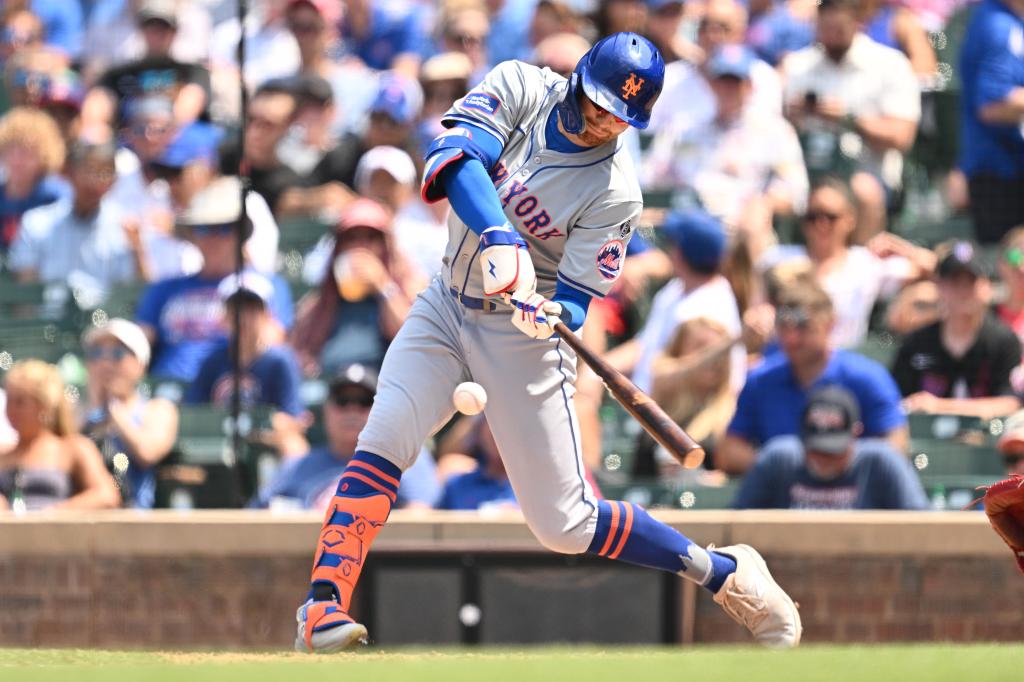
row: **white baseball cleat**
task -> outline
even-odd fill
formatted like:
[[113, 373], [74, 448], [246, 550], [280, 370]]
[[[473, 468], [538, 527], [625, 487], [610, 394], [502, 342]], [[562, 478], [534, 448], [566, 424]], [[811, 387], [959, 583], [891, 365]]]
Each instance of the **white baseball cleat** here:
[[355, 622], [340, 607], [336, 602], [315, 602], [311, 600], [300, 606], [296, 614], [297, 625], [297, 634], [294, 646], [295, 650], [302, 653], [328, 653], [340, 651], [360, 643], [366, 645], [368, 638], [367, 629], [361, 624]]
[[713, 598], [733, 620], [745, 626], [759, 643], [774, 649], [794, 648], [799, 644], [802, 632], [801, 620], [797, 606], [771, 576], [765, 562], [758, 552], [748, 545], [741, 544], [719, 548], [710, 545], [708, 549], [732, 557], [737, 563], [737, 570], [727, 577], [722, 587]]

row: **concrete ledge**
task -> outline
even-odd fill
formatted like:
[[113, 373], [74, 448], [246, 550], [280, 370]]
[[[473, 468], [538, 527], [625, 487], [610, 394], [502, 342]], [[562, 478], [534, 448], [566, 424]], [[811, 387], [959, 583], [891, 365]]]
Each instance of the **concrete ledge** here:
[[[0, 515], [0, 555], [49, 555], [74, 553], [119, 556], [251, 556], [311, 554], [322, 519], [320, 514], [303, 512], [282, 514], [249, 510], [189, 511], [158, 510], [149, 512], [121, 511], [86, 513], [43, 513], [21, 517]], [[771, 549], [772, 553], [802, 556], [997, 556], [1008, 551], [978, 512], [811, 512], [763, 511], [661, 511], [653, 515], [703, 544], [713, 542], [719, 546], [741, 542]], [[395, 512], [374, 546], [375, 551], [447, 552], [466, 550], [502, 552], [544, 551], [517, 512], [483, 515], [471, 512]]]

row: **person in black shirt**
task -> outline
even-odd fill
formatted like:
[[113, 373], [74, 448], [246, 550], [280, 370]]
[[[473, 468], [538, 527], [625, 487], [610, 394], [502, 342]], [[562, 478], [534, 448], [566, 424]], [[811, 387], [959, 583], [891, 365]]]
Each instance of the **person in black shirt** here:
[[1021, 345], [1015, 334], [990, 314], [991, 284], [975, 246], [968, 242], [958, 241], [940, 248], [937, 277], [942, 313], [939, 321], [911, 333], [900, 348], [891, 371], [905, 399], [903, 404], [908, 411], [978, 416], [985, 418], [1010, 414], [1021, 406], [1011, 384], [1011, 373], [1021, 362]]
[[143, 58], [109, 69], [86, 96], [82, 111], [83, 124], [86, 131], [107, 125], [122, 126], [125, 117], [124, 102], [159, 95], [174, 101], [175, 122], [181, 127], [198, 120], [209, 121], [208, 107], [211, 93], [210, 76], [208, 71], [200, 65], [180, 62], [170, 56], [170, 50], [175, 38], [177, 29], [176, 7], [174, 0], [143, 0], [136, 16], [145, 44], [145, 53]]

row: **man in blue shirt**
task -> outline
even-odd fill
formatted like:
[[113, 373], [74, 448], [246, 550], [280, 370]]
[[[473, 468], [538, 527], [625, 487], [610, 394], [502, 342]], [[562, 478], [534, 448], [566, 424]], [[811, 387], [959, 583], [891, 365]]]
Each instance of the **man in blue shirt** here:
[[800, 436], [781, 436], [772, 440], [763, 448], [753, 469], [746, 474], [733, 504], [737, 509], [926, 509], [929, 502], [914, 469], [908, 459], [894, 450], [885, 441], [856, 439], [862, 429], [857, 401], [853, 394], [838, 386], [826, 386], [812, 392], [803, 414]]
[[[187, 382], [195, 379], [202, 361], [228, 335], [224, 320], [224, 305], [217, 291], [221, 281], [236, 269], [235, 233], [241, 209], [241, 186], [237, 177], [222, 177], [194, 196], [188, 208], [178, 217], [178, 227], [186, 238], [194, 243], [203, 256], [203, 268], [194, 275], [168, 279], [152, 284], [144, 291], [137, 310], [137, 321], [154, 347], [154, 357], [150, 375]], [[282, 340], [293, 321], [293, 307], [288, 283], [277, 275], [271, 278], [273, 289], [269, 307], [276, 323], [276, 340]], [[245, 239], [252, 234], [251, 224], [247, 220]]]
[[963, 84], [960, 165], [969, 182], [970, 207], [977, 237], [983, 243], [994, 243], [1024, 218], [1024, 149], [1024, 0], [983, 0], [974, 12], [966, 32], [960, 56], [960, 77]]
[[[326, 445], [313, 448], [305, 457], [287, 460], [270, 483], [250, 502], [250, 506], [264, 508], [323, 508], [331, 499], [339, 478], [354, 454], [358, 435], [366, 423], [377, 387], [377, 376], [372, 370], [362, 365], [350, 365], [342, 370], [330, 383], [328, 399], [324, 403], [323, 420], [327, 438]], [[402, 476], [398, 494], [398, 506], [428, 508], [436, 504], [441, 492], [433, 456], [422, 449], [416, 461]]]
[[516, 498], [492, 433], [483, 415], [479, 415], [466, 442], [467, 454], [477, 460], [477, 467], [472, 471], [456, 475], [448, 479], [445, 483], [439, 508], [449, 510], [470, 510], [508, 508], [518, 508]]
[[716, 452], [716, 465], [728, 473], [743, 474], [754, 465], [757, 447], [776, 436], [798, 434], [800, 429], [800, 419], [809, 391], [825, 384], [837, 384], [851, 391], [856, 398], [863, 424], [865, 438], [885, 438], [897, 451], [904, 452], [908, 442], [907, 419], [900, 406], [901, 395], [893, 379], [882, 365], [855, 353], [832, 349], [829, 340], [835, 318], [832, 303], [826, 292], [816, 283], [805, 281], [780, 291], [776, 313], [776, 330], [782, 353], [769, 358], [760, 366], [751, 371], [738, 400], [736, 412], [725, 437]]

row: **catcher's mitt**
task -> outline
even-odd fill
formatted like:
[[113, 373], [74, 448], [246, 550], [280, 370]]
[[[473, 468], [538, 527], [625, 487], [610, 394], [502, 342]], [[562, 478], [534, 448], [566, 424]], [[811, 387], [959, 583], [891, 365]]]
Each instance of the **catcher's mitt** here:
[[1013, 474], [1010, 478], [988, 486], [983, 498], [984, 508], [990, 522], [998, 535], [1003, 539], [1013, 552], [1019, 568], [1024, 574], [1024, 476]]

